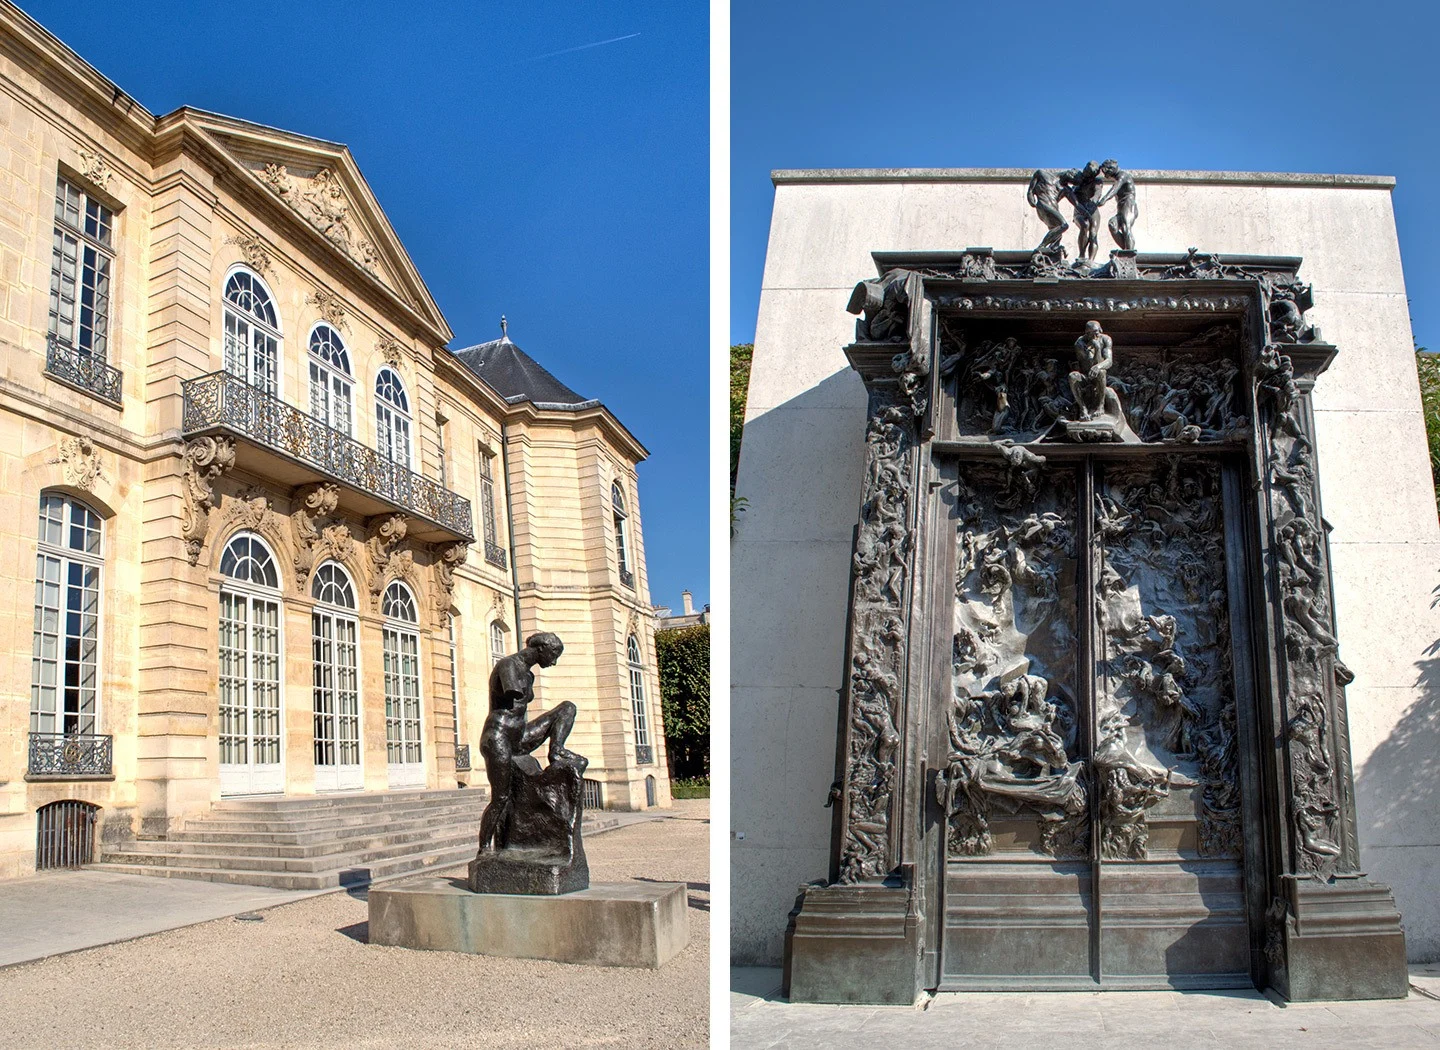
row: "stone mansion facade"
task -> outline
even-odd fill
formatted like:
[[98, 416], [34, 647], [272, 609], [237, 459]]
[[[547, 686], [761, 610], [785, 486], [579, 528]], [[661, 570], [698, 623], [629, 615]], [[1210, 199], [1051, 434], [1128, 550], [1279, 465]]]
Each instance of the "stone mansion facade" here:
[[539, 676], [534, 714], [568, 698], [581, 708], [570, 746], [590, 758], [587, 804], [625, 810], [670, 804], [635, 467], [648, 452], [603, 405], [572, 392], [507, 338], [451, 352], [452, 332], [345, 146], [189, 108], [155, 117], [10, 3], [0, 2], [0, 632], [0, 878], [34, 871], [43, 813], [60, 803], [86, 815], [101, 842], [164, 836], [228, 797], [451, 788], [485, 782], [478, 746], [492, 661], [540, 629], [560, 634], [567, 648], [558, 666]]

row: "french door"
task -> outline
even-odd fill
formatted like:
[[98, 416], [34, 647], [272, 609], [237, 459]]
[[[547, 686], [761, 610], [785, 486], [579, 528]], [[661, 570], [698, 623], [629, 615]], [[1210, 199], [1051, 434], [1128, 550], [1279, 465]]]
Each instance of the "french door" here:
[[1244, 889], [1243, 821], [1234, 636], [1245, 631], [1243, 598], [1232, 581], [1244, 557], [1238, 528], [1225, 528], [1226, 493], [1238, 501], [1239, 469], [1219, 456], [1161, 454], [1129, 458], [1077, 451], [1054, 454], [1042, 475], [985, 463], [958, 463], [954, 557], [952, 691], [939, 750], [946, 758], [933, 787], [944, 818], [941, 988], [1249, 987], [1252, 938]]
[[224, 590], [220, 592], [219, 653], [220, 784], [222, 795], [282, 793], [284, 784], [281, 756], [281, 683], [280, 604], [268, 598]]
[[315, 785], [317, 791], [356, 790], [364, 787], [360, 754], [360, 728], [357, 662], [357, 625], [353, 619], [318, 609], [312, 612], [312, 653]]
[[422, 758], [421, 707], [419, 684], [419, 648], [418, 635], [412, 631], [387, 627], [382, 631], [383, 645], [389, 787], [394, 788], [425, 786], [425, 770]]

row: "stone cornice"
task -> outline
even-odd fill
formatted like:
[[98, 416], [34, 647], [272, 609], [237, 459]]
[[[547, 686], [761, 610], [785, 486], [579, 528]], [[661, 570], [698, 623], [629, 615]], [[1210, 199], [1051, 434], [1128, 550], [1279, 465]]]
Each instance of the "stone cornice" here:
[[[1033, 174], [1034, 168], [859, 168], [855, 169], [777, 169], [771, 171], [771, 180], [774, 185], [805, 183], [880, 183], [902, 182], [925, 183], [1027, 183]], [[1198, 171], [1188, 170], [1133, 170], [1129, 173], [1142, 183], [1255, 185], [1339, 188], [1391, 189], [1397, 184], [1394, 176], [1305, 173]]]

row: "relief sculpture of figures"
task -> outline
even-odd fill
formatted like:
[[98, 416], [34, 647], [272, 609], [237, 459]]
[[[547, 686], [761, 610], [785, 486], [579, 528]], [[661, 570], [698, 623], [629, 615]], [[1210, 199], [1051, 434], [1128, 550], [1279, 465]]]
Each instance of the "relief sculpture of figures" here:
[[[535, 667], [554, 667], [565, 646], [557, 635], [545, 631], [529, 637], [523, 650], [498, 660], [489, 678], [489, 712], [482, 731], [480, 744], [492, 796], [481, 818], [479, 852], [470, 866], [469, 888], [476, 893], [559, 894], [588, 888], [589, 873], [581, 839], [583, 775], [589, 760], [563, 747], [577, 716], [575, 703], [564, 701], [535, 719], [527, 721], [527, 708], [534, 700]], [[543, 770], [531, 753], [548, 742], [548, 764]]]
[[856, 342], [906, 342], [909, 335], [910, 296], [907, 286], [912, 271], [896, 269], [888, 271], [880, 277], [861, 281], [854, 288], [846, 309], [850, 314], [863, 315], [856, 323]]

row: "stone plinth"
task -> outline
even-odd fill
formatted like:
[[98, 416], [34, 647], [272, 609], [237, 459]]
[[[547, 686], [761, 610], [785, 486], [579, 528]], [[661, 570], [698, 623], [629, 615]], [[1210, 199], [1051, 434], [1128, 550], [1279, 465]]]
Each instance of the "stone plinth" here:
[[595, 965], [658, 968], [687, 946], [689, 935], [685, 884], [678, 883], [601, 883], [577, 892], [551, 896], [473, 893], [456, 880], [436, 877], [389, 887], [372, 887], [369, 896], [369, 937], [372, 944]]

